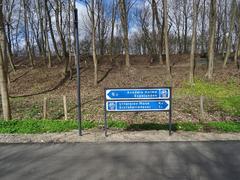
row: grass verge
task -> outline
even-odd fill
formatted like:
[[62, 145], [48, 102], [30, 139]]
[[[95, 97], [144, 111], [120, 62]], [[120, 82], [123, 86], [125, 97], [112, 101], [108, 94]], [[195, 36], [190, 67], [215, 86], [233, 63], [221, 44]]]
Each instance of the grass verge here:
[[177, 95], [181, 95], [200, 96], [204, 96], [210, 99], [214, 100], [219, 110], [224, 111], [231, 115], [238, 116], [240, 116], [240, 86], [232, 81], [226, 84], [212, 83], [206, 81], [200, 80], [196, 80], [194, 84], [195, 85], [184, 84], [186, 85], [182, 88], [178, 90]]
[[[67, 121], [53, 120], [13, 120], [9, 121], [0, 121], [0, 133], [4, 134], [21, 134], [54, 133], [67, 132], [78, 128], [77, 122], [72, 120]], [[179, 130], [183, 131], [206, 132], [240, 132], [240, 122], [224, 121], [226, 122], [219, 122], [197, 123], [177, 123], [172, 126], [173, 131], [177, 131]], [[113, 128], [124, 129], [129, 131], [134, 130], [132, 131], [143, 130], [168, 130], [168, 124], [142, 123], [144, 124], [132, 124], [130, 125], [125, 122], [116, 120], [112, 120], [108, 122], [108, 128]], [[99, 127], [103, 127], [103, 124], [98, 124], [97, 121], [83, 121], [82, 125], [84, 129], [90, 129]]]

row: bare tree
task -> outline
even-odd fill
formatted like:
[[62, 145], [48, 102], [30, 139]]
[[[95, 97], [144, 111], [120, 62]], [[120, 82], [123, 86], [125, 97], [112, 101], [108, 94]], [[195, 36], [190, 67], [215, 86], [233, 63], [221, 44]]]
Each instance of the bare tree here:
[[[194, 81], [194, 77], [195, 61], [194, 57], [195, 55], [196, 41], [197, 31], [196, 33], [197, 29], [197, 20], [198, 12], [197, 12], [198, 10], [199, 1], [200, 0], [193, 0], [193, 12], [192, 29], [192, 42], [191, 46], [190, 63], [190, 78], [189, 80], [192, 85]], [[197, 1], [198, 1], [197, 3], [196, 1]]]
[[188, 50], [187, 45], [188, 38], [187, 40], [188, 30], [188, 25], [189, 13], [190, 9], [189, 2], [188, 0], [183, 0], [183, 11], [184, 27], [184, 52], [185, 54]]
[[30, 2], [29, 0], [23, 0], [24, 14], [24, 25], [25, 39], [26, 47], [28, 54], [29, 59], [32, 67], [34, 67], [34, 64], [32, 54], [30, 41], [29, 32], [29, 19], [28, 15]]
[[14, 71], [16, 70], [15, 66], [13, 62], [12, 55], [13, 57], [12, 46], [12, 39], [11, 37], [13, 26], [12, 27], [13, 22], [12, 18], [13, 14], [13, 9], [15, 4], [15, 0], [5, 0], [5, 5], [6, 3], [5, 7], [6, 9], [4, 13], [5, 13], [5, 23], [6, 29], [7, 33], [6, 31], [7, 41], [8, 41], [7, 44], [8, 44], [7, 49], [7, 53], [8, 59], [10, 63], [12, 70]]
[[[238, 18], [237, 21], [237, 37], [235, 50], [234, 57], [234, 61], [237, 66], [239, 69], [240, 71], [239, 62], [238, 64], [238, 59], [240, 52], [240, 18]], [[236, 16], [239, 17], [240, 15], [240, 3], [237, 4], [238, 10], [237, 8]]]
[[47, 13], [48, 13], [47, 10], [47, 0], [45, 0], [44, 5], [44, 16], [45, 14], [44, 23], [44, 33], [45, 45], [46, 51], [45, 49], [48, 59], [48, 68], [51, 68], [52, 67], [51, 52], [50, 46], [49, 43], [48, 27], [49, 22], [48, 24]]
[[166, 61], [166, 66], [169, 78], [170, 81], [172, 78], [170, 64], [169, 52], [168, 37], [168, 9], [167, 0], [162, 0], [163, 4], [164, 16], [164, 39], [165, 45]]
[[222, 29], [223, 33], [222, 52], [223, 57], [226, 57], [224, 56], [225, 52], [227, 39], [226, 35], [227, 37], [227, 27], [228, 17], [227, 19], [228, 15], [228, 2], [229, 2], [228, 0], [224, 0], [224, 11], [222, 12], [223, 14], [223, 18], [224, 16], [223, 21]]
[[[71, 26], [72, 28], [71, 16], [72, 18], [71, 14], [74, 14], [70, 12], [74, 12], [74, 6], [75, 0], [74, 1], [73, 3], [72, 0], [68, 0], [68, 12], [69, 10], [68, 17], [68, 45], [69, 59], [69, 63], [68, 67], [64, 67], [67, 68], [69, 68], [70, 76], [69, 76], [71, 80], [72, 78], [73, 73], [72, 69], [73, 63], [72, 53], [74, 48], [72, 46], [72, 42], [71, 37], [73, 32]], [[67, 71], [69, 70], [65, 70], [65, 72]]]
[[207, 79], [212, 79], [213, 75], [214, 63], [214, 46], [215, 42], [216, 24], [216, 1], [218, 0], [211, 0], [210, 5], [209, 23], [209, 39], [208, 56], [208, 70], [206, 76], [209, 78]]
[[11, 119], [11, 114], [9, 98], [7, 82], [7, 70], [6, 53], [6, 43], [5, 32], [3, 13], [2, 11], [3, 7], [2, 8], [3, 2], [4, 1], [0, 0], [0, 85], [2, 102], [3, 116], [4, 119], [7, 120]]
[[[57, 0], [55, 0], [55, 13], [56, 27], [58, 34], [59, 35], [62, 47], [63, 57], [66, 59], [64, 60], [68, 60], [67, 58], [68, 56], [66, 43], [64, 34], [63, 29], [63, 16], [62, 18], [63, 5], [61, 1]], [[64, 73], [66, 73], [65, 71]]]
[[156, 16], [155, 7], [153, 7], [157, 5], [156, 4], [155, 0], [152, 0], [151, 4], [152, 14], [152, 51], [154, 52], [151, 52], [155, 55], [157, 52], [157, 39], [155, 26]]
[[52, 23], [52, 19], [50, 13], [50, 11], [48, 6], [48, 2], [47, 0], [47, 5], [45, 5], [46, 12], [47, 14], [46, 18], [48, 19], [48, 22], [50, 33], [52, 40], [55, 53], [59, 62], [61, 62], [61, 59], [57, 45], [57, 43], [55, 37], [53, 28]]
[[110, 45], [110, 49], [109, 47], [111, 58], [111, 63], [113, 63], [113, 61], [114, 57], [113, 59], [114, 53], [113, 49], [114, 43], [114, 32], [115, 28], [116, 16], [118, 5], [119, 4], [115, 3], [115, 1], [112, 1], [112, 5], [111, 20], [111, 30]]
[[206, 25], [205, 27], [206, 12], [206, 0], [203, 0], [202, 7], [201, 16], [202, 18], [201, 21], [202, 19], [201, 24], [201, 53], [204, 54], [205, 52], [206, 47], [205, 45], [206, 43], [205, 42], [206, 40], [205, 35], [206, 37], [205, 33]]
[[88, 0], [90, 1], [86, 1], [87, 11], [88, 9], [88, 15], [90, 19], [91, 24], [91, 28], [92, 44], [93, 63], [94, 63], [94, 86], [97, 86], [98, 80], [98, 62], [96, 52], [96, 28], [98, 20], [96, 15], [95, 14], [96, 1], [94, 0]]
[[183, 19], [181, 14], [182, 12], [181, 5], [182, 7], [182, 1], [180, 0], [173, 0], [175, 1], [171, 1], [173, 8], [172, 6], [173, 16], [173, 22], [175, 25], [176, 29], [177, 47], [177, 51], [178, 53], [182, 53], [183, 49], [181, 33], [181, 26], [183, 22], [182, 23], [182, 19]]
[[145, 7], [140, 9], [137, 11], [135, 16], [136, 16], [137, 21], [140, 26], [141, 39], [142, 43], [146, 48], [148, 55], [153, 59], [155, 54], [153, 53], [155, 53], [154, 49], [155, 49], [153, 41], [153, 37], [151, 37], [150, 26], [151, 13], [150, 12], [149, 6], [145, 6]]
[[104, 0], [99, 0], [101, 1], [96, 1], [97, 11], [97, 20], [98, 18], [97, 28], [98, 34], [97, 32], [98, 38], [98, 43], [97, 45], [99, 53], [97, 54], [100, 54], [102, 56], [105, 54], [106, 50], [106, 39], [108, 27], [108, 17], [106, 16], [106, 12], [105, 7], [103, 1]]
[[161, 65], [163, 63], [162, 58], [162, 38], [161, 34], [162, 36], [161, 24], [158, 11], [157, 4], [155, 0], [152, 0], [153, 15], [154, 13], [156, 20], [156, 21], [158, 32], [157, 38], [158, 40], [158, 49], [159, 61]]
[[[44, 7], [45, 3], [45, 0], [44, 2], [39, 0], [35, 0], [37, 16], [39, 21], [38, 22], [39, 25], [37, 27], [37, 34], [39, 31], [40, 37], [40, 38], [37, 37], [36, 40], [38, 44], [39, 48], [39, 52], [46, 60], [46, 49], [44, 41], [44, 36], [45, 32], [44, 27], [44, 23], [45, 17], [44, 19], [43, 9], [46, 10], [46, 7]], [[39, 38], [41, 40], [38, 40]]]
[[230, 54], [232, 43], [232, 33], [234, 26], [235, 18], [236, 14], [237, 6], [236, 0], [232, 0], [231, 11], [230, 24], [230, 28], [227, 38], [227, 49], [226, 54], [224, 60], [223, 67], [225, 68]]
[[126, 6], [126, 1], [124, 0], [119, 0], [119, 6], [120, 10], [121, 22], [124, 36], [124, 40], [125, 56], [125, 63], [126, 67], [130, 67], [129, 49], [129, 45], [128, 32], [128, 14]]

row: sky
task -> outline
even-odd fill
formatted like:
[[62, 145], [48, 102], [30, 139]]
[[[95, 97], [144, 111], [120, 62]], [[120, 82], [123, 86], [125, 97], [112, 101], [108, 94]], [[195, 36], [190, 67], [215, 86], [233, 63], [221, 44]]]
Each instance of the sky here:
[[[83, 39], [85, 35], [84, 31], [86, 31], [85, 25], [88, 20], [87, 8], [83, 2], [84, 1], [77, 0], [76, 2], [76, 6], [78, 10], [79, 26], [79, 30], [82, 35], [80, 33], [80, 39]], [[141, 8], [141, 6], [143, 6], [145, 1], [147, 0], [136, 0], [135, 4], [134, 5], [130, 10], [129, 15], [129, 35], [130, 35], [135, 32], [138, 31], [138, 28], [136, 23], [133, 17], [135, 12], [137, 8]], [[111, 1], [118, 1], [116, 0], [103, 0], [104, 3], [111, 3]], [[116, 22], [116, 25], [120, 25], [120, 19], [118, 18]], [[116, 31], [116, 28], [115, 29]]]

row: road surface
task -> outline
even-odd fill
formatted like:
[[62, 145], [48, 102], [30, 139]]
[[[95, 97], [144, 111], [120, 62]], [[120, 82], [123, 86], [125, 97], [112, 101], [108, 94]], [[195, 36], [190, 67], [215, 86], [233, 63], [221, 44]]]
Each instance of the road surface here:
[[105, 143], [95, 144], [91, 143], [59, 144], [0, 144], [0, 179], [3, 180], [34, 180], [61, 179], [65, 180], [78, 179], [101, 179], [107, 180], [122, 179], [137, 180], [142, 179], [147, 180], [162, 179], [160, 180], [168, 179], [177, 180], [186, 179], [203, 180], [208, 179], [215, 180], [235, 180], [240, 179], [240, 141], [221, 141], [219, 142], [170, 142], [148, 143]]

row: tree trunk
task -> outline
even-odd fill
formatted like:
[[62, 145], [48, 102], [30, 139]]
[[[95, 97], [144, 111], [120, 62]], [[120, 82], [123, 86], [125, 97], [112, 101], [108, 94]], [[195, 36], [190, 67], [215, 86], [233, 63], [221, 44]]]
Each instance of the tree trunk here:
[[9, 22], [8, 21], [7, 28], [7, 38], [8, 36], [7, 41], [7, 45], [8, 43], [7, 50], [7, 56], [10, 63], [10, 65], [13, 71], [15, 72], [16, 70], [16, 68], [13, 62], [12, 56], [13, 58], [12, 50], [12, 46], [11, 35], [11, 31]]
[[204, 0], [203, 3], [202, 19], [201, 26], [201, 53], [204, 54], [205, 52], [205, 40], [206, 42], [205, 33], [205, 18], [206, 14], [205, 16], [206, 10], [206, 0]]
[[61, 61], [61, 57], [58, 50], [57, 44], [55, 38], [55, 36], [53, 31], [52, 22], [49, 9], [48, 7], [48, 3], [45, 7], [46, 8], [47, 16], [46, 18], [48, 18], [48, 21], [50, 33], [52, 39], [53, 45], [57, 58], [60, 63]]
[[240, 38], [238, 38], [236, 46], [236, 49], [234, 55], [234, 63], [236, 64], [237, 68], [240, 68], [239, 66], [238, 59], [240, 52]]
[[[17, 55], [19, 51], [19, 49], [18, 36], [19, 32], [20, 18], [19, 17], [18, 19], [16, 24], [16, 28], [15, 33], [16, 34], [15, 39], [16, 48], [15, 53]], [[21, 13], [21, 9], [20, 8], [18, 15], [20, 17]]]
[[208, 59], [208, 70], [206, 76], [209, 78], [207, 79], [212, 79], [213, 75], [214, 63], [214, 47], [215, 41], [216, 25], [216, 0], [211, 0], [210, 6], [209, 23], [209, 36]]
[[[221, 36], [220, 32], [221, 28], [221, 22], [219, 21], [222, 21], [218, 18], [220, 17], [217, 18], [217, 23], [216, 36], [215, 51], [217, 54], [219, 52], [220, 44]], [[217, 14], [220, 14], [221, 12], [222, 11], [218, 10]]]
[[97, 15], [98, 23], [97, 21], [98, 41], [98, 55], [99, 53], [102, 57], [104, 55], [105, 51], [105, 37], [106, 23], [104, 15], [105, 10], [104, 7], [103, 0], [98, 0], [97, 2], [96, 0], [97, 6]]
[[130, 67], [129, 49], [129, 45], [128, 32], [128, 16], [126, 8], [126, 1], [124, 0], [119, 0], [119, 2], [121, 21], [124, 37], [124, 41], [125, 55], [125, 63], [126, 67]]
[[187, 53], [187, 37], [188, 27], [188, 23], [187, 8], [187, 2], [188, 4], [187, 0], [184, 0], [184, 14], [183, 12], [184, 16], [184, 53]]
[[40, 1], [41, 0], [37, 0], [36, 5], [37, 11], [39, 22], [40, 30], [39, 28], [40, 34], [40, 41], [39, 45], [40, 43], [39, 50], [41, 52], [39, 52], [44, 58], [45, 60], [46, 58], [46, 51], [47, 51], [44, 40], [45, 33], [44, 30], [45, 32], [44, 27], [44, 21], [45, 17], [43, 17], [42, 11], [42, 7]]
[[223, 68], [225, 68], [229, 57], [230, 56], [232, 41], [232, 34], [234, 26], [234, 22], [236, 13], [236, 9], [237, 5], [236, 0], [234, 0], [232, 1], [231, 12], [230, 27], [230, 28], [227, 39], [227, 51], [224, 59]]
[[48, 68], [51, 68], [52, 66], [51, 55], [51, 51], [49, 43], [48, 28], [47, 12], [47, 0], [45, 0], [44, 6], [45, 6], [44, 10], [45, 14], [44, 22], [46, 23], [44, 23], [45, 29], [44, 27], [45, 31], [44, 29], [45, 40], [45, 44], [46, 52], [48, 59]]
[[223, 35], [222, 50], [222, 56], [225, 57], [224, 53], [225, 54], [226, 43], [227, 39], [226, 35], [227, 33], [227, 6], [228, 0], [225, 0], [224, 7], [224, 12], [223, 27], [222, 25], [223, 29], [222, 32], [223, 30]]
[[189, 80], [192, 85], [194, 82], [194, 77], [195, 61], [194, 57], [195, 53], [196, 39], [197, 22], [197, 5], [196, 0], [193, 0], [193, 20], [192, 39], [191, 46], [190, 63], [190, 78]]
[[[69, 59], [69, 63], [68, 67], [70, 74], [70, 80], [72, 77], [72, 73], [73, 75], [72, 68], [72, 48], [71, 33], [71, 14], [73, 13], [69, 13], [68, 18], [68, 24], [69, 22], [68, 27], [69, 25], [68, 30], [68, 45]], [[68, 0], [68, 8], [69, 12], [73, 12], [73, 8], [71, 7], [73, 7], [72, 2], [71, 0]], [[66, 70], [65, 72], [67, 71], [67, 67], [66, 66]]]
[[6, 60], [6, 50], [5, 33], [3, 20], [2, 4], [2, 0], [0, 0], [0, 88], [1, 92], [2, 104], [3, 116], [4, 120], [8, 120], [11, 119], [11, 114], [9, 96], [8, 92], [7, 79], [7, 74], [6, 67], [3, 67], [7, 65]]
[[56, 6], [55, 14], [56, 26], [57, 31], [60, 38], [60, 40], [61, 42], [63, 55], [66, 61], [67, 55], [66, 43], [65, 41], [61, 26], [62, 22], [62, 16], [61, 18], [62, 11], [62, 7], [61, 3], [63, 3], [58, 0], [55, 0]]
[[161, 25], [158, 12], [157, 5], [155, 0], [152, 0], [153, 8], [153, 9], [155, 13], [156, 20], [158, 32], [158, 37], [157, 35], [158, 43], [158, 47], [159, 63], [162, 64], [163, 64], [162, 55], [162, 36], [160, 35], [162, 35], [161, 31], [162, 33], [161, 29]]
[[[91, 0], [90, 4], [88, 5], [88, 9], [90, 12], [90, 16], [92, 32], [92, 52], [93, 56], [94, 70], [94, 86], [97, 86], [98, 82], [98, 62], [96, 52], [96, 24], [95, 13], [94, 9], [95, 11], [95, 0]], [[97, 20], [98, 22], [98, 19]]]
[[164, 35], [165, 45], [166, 61], [166, 66], [169, 78], [170, 82], [172, 78], [170, 64], [169, 52], [168, 37], [168, 9], [167, 0], [163, 0], [163, 4], [164, 18]]
[[110, 45], [110, 54], [111, 58], [110, 60], [113, 65], [113, 58], [114, 54], [113, 50], [114, 42], [114, 31], [115, 27], [116, 15], [116, 11], [117, 5], [115, 5], [115, 1], [113, 1], [112, 6], [112, 13], [111, 26], [111, 30]]
[[[238, 64], [238, 59], [240, 52], [240, 19], [239, 17], [237, 21], [238, 25], [237, 32], [237, 37], [235, 49], [234, 60], [234, 62], [239, 70], [240, 70], [239, 63]], [[240, 15], [240, 11], [237, 11], [236, 17], [237, 16], [239, 16]]]
[[9, 45], [7, 48], [7, 54], [10, 65], [14, 73], [15, 71], [16, 73], [16, 68], [13, 62], [12, 54], [11, 53], [9, 49]]
[[[156, 55], [157, 49], [157, 40], [156, 35], [155, 24], [156, 16], [154, 8], [155, 5], [154, 2], [152, 2], [151, 9], [152, 7], [152, 45], [153, 53], [152, 51], [153, 55]], [[153, 59], [155, 58], [153, 57], [152, 57]], [[155, 1], [153, 0], [151, 1]]]
[[30, 42], [29, 35], [29, 30], [28, 19], [28, 15], [29, 7], [28, 9], [29, 1], [27, 0], [23, 0], [24, 12], [24, 23], [25, 31], [24, 29], [25, 33], [25, 38], [26, 48], [30, 62], [31, 66], [34, 67], [34, 64], [32, 54]]

